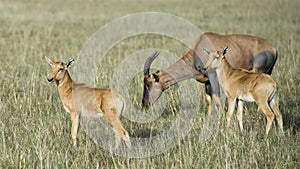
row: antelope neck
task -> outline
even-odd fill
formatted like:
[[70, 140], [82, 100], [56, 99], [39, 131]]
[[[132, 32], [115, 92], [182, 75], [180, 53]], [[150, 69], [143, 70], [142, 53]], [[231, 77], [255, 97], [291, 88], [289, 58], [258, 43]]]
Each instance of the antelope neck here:
[[[222, 58], [221, 62], [222, 62], [221, 66], [216, 69], [218, 81], [221, 82], [226, 82], [225, 78], [226, 79], [229, 76], [233, 69], [230, 65], [226, 59], [227, 58]], [[225, 84], [221, 83], [220, 84], [223, 88], [224, 89], [223, 85]]]
[[162, 85], [163, 89], [164, 90], [177, 83], [184, 80], [189, 79], [194, 77], [194, 71], [192, 61], [190, 58], [186, 58], [189, 56], [186, 56], [184, 57], [173, 64], [160, 73], [162, 74], [161, 75], [159, 80]]
[[57, 82], [58, 86], [59, 94], [61, 95], [63, 93], [67, 93], [67, 92], [72, 90], [73, 82], [68, 72], [67, 70], [64, 76], [62, 80], [61, 78], [61, 80]]

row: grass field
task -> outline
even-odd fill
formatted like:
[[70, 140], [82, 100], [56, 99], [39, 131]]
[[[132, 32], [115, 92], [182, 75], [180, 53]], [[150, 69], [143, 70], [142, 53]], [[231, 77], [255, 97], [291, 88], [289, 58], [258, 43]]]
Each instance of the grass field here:
[[[91, 0], [85, 1], [31, 0], [21, 1], [0, 0], [0, 138], [0, 168], [300, 168], [300, 70], [299, 66], [300, 60], [300, 29], [299, 0], [266, 0], [240, 1], [234, 0], [220, 1], [206, 1], [190, 0], [183, 2], [179, 0], [161, 1], [157, 0], [153, 1], [97, 1]], [[150, 11], [163, 12], [179, 16], [191, 22], [203, 31], [210, 31], [224, 34], [235, 33], [256, 35], [265, 38], [279, 50], [279, 56], [272, 75], [280, 85], [280, 109], [283, 114], [285, 137], [278, 135], [273, 124], [267, 139], [262, 139], [265, 128], [265, 118], [263, 114], [257, 114], [255, 104], [246, 104], [247, 108], [244, 114], [244, 120], [245, 132], [241, 134], [234, 123], [228, 131], [223, 129], [225, 122], [224, 117], [220, 119], [220, 127], [209, 140], [202, 144], [198, 144], [199, 134], [204, 120], [206, 108], [203, 92], [203, 85], [199, 84], [196, 90], [200, 94], [198, 118], [192, 129], [184, 139], [178, 141], [177, 145], [168, 151], [161, 154], [145, 158], [129, 158], [113, 155], [99, 147], [83, 130], [79, 130], [78, 139], [78, 146], [74, 148], [71, 141], [71, 122], [69, 114], [64, 110], [57, 91], [56, 85], [47, 83], [46, 77], [51, 72], [43, 56], [66, 61], [70, 58], [76, 59], [89, 37], [100, 28], [116, 19], [133, 13]], [[188, 50], [186, 46], [171, 38], [158, 35], [141, 35], [125, 39], [110, 50], [104, 58], [107, 65], [101, 67], [95, 80], [97, 87], [109, 87], [113, 69], [121, 62], [124, 57], [138, 50], [150, 48], [160, 48], [176, 53], [179, 57]], [[176, 103], [173, 99], [173, 94], [176, 90], [176, 85], [164, 94], [170, 101], [167, 107], [168, 112], [164, 114], [155, 122], [147, 124], [138, 124], [124, 118], [121, 120], [131, 136], [136, 137], [149, 137], [148, 129], [150, 128], [159, 133], [167, 129], [176, 116]], [[129, 85], [132, 99], [138, 107], [141, 101], [142, 91], [141, 76], [137, 76]], [[76, 74], [76, 68], [70, 74]]]

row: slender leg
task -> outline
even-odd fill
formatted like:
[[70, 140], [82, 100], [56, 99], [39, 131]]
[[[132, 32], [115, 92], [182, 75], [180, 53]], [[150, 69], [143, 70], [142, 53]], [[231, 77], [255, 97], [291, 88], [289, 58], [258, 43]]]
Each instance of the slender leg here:
[[279, 109], [279, 99], [278, 95], [276, 96], [274, 97], [276, 98], [272, 98], [276, 100], [275, 101], [273, 105], [271, 101], [270, 104], [270, 105], [276, 117], [277, 122], [279, 127], [280, 127], [281, 133], [284, 134], [283, 128], [283, 124], [282, 117], [281, 113]]
[[205, 89], [206, 94], [205, 97], [207, 104], [207, 115], [209, 116], [211, 115], [212, 107], [212, 97], [215, 102], [217, 106], [218, 110], [220, 113], [223, 112], [223, 108], [221, 100], [219, 94], [215, 93], [216, 94], [212, 94], [212, 89], [209, 83], [208, 83], [204, 85], [206, 86], [205, 87], [206, 91]]
[[211, 108], [212, 110], [211, 105], [211, 101], [212, 103], [211, 96], [211, 86], [209, 82], [205, 83], [205, 94], [206, 92], [205, 97], [207, 105], [207, 116], [210, 116], [211, 114]]
[[207, 94], [206, 93], [205, 97], [207, 104], [207, 116], [210, 116], [211, 114], [211, 96]]
[[243, 101], [242, 100], [238, 100], [237, 114], [237, 118], [239, 123], [239, 126], [242, 133], [243, 131], [243, 123], [242, 119], [243, 115]]
[[[129, 135], [127, 131], [126, 131], [122, 125], [119, 117], [118, 112], [116, 108], [105, 107], [103, 108], [104, 114], [103, 112], [104, 117], [113, 128], [116, 133], [116, 141], [120, 140], [119, 139], [118, 137], [121, 137], [125, 142], [127, 147], [130, 148], [131, 146]], [[117, 141], [116, 145], [120, 144]]]
[[219, 112], [222, 112], [223, 110], [222, 103], [220, 97], [220, 88], [219, 83], [217, 79], [217, 75], [215, 71], [214, 70], [210, 70], [207, 75], [209, 79], [209, 84], [206, 83], [206, 93], [210, 94], [215, 102], [217, 106]]
[[266, 116], [267, 117], [267, 121], [266, 128], [265, 136], [266, 138], [268, 134], [271, 127], [272, 123], [274, 119], [274, 115], [269, 106], [267, 102], [259, 102], [261, 103], [257, 103], [259, 107], [263, 112]]
[[231, 120], [231, 118], [233, 114], [235, 106], [236, 99], [234, 98], [228, 97], [228, 110], [226, 115], [227, 123], [227, 128], [229, 128]]
[[72, 112], [71, 115], [72, 124], [71, 133], [73, 141], [73, 146], [76, 146], [76, 140], [79, 124], [79, 116], [76, 112]]
[[223, 112], [223, 108], [220, 96], [218, 96], [214, 94], [213, 97], [214, 100], [217, 106], [219, 113]]

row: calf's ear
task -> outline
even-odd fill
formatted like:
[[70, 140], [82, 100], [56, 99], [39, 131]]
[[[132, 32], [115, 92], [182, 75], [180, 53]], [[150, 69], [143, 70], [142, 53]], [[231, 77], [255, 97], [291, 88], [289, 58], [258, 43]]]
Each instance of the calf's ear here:
[[48, 64], [51, 66], [53, 65], [53, 61], [49, 58], [45, 56], [45, 58]]
[[73, 65], [75, 61], [73, 60], [75, 59], [69, 59], [68, 63], [67, 64], [67, 69]]
[[227, 45], [226, 48], [225, 46], [222, 53], [223, 57], [227, 54], [228, 50], [228, 49]]

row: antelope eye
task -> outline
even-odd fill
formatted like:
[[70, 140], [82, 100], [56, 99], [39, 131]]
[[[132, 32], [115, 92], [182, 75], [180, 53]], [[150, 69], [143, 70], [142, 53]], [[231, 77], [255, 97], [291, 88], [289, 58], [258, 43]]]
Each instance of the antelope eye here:
[[59, 73], [65, 69], [61, 68], [58, 70], [58, 74]]

